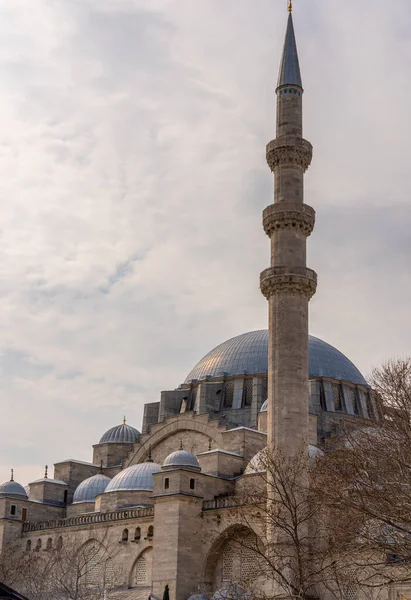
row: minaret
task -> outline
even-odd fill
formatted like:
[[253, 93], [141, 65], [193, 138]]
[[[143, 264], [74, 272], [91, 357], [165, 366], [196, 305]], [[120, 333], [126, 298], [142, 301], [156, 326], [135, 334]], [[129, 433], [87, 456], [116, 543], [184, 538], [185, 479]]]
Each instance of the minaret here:
[[304, 203], [303, 179], [312, 157], [312, 145], [302, 137], [302, 104], [303, 90], [292, 17], [292, 6], [290, 1], [287, 28], [276, 93], [277, 97], [277, 137], [267, 145], [267, 162], [274, 175], [274, 202], [263, 211], [263, 227], [271, 241], [271, 267], [261, 274], [261, 290], [269, 304], [268, 393], [268, 444], [270, 448], [279, 447], [288, 455], [292, 456], [308, 439], [308, 303], [316, 290], [317, 274], [306, 267], [306, 240], [313, 230], [315, 221], [315, 211]]

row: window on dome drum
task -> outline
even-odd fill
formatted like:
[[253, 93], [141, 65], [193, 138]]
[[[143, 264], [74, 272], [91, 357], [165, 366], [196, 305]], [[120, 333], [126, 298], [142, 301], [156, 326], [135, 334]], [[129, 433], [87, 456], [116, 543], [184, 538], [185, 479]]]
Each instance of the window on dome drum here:
[[170, 482], [169, 478], [165, 478], [164, 481], [164, 489], [169, 489], [170, 485], [169, 486]]
[[127, 528], [123, 530], [122, 535], [122, 542], [126, 542], [128, 541], [129, 533], [128, 529]]
[[320, 381], [320, 402], [321, 408], [323, 411], [327, 411], [326, 398], [325, 394], [324, 385], [323, 381]]
[[32, 544], [31, 540], [27, 540], [26, 545], [26, 550], [27, 552], [31, 551], [31, 548]]
[[17, 511], [17, 509], [16, 505], [11, 505], [10, 510], [10, 514], [13, 516], [15, 516]]
[[243, 389], [243, 406], [251, 406], [252, 402], [253, 388], [253, 380], [251, 379], [246, 379], [244, 380]]
[[354, 414], [356, 415], [360, 415], [360, 411], [358, 397], [357, 389], [355, 388], [349, 388], [350, 396], [352, 404]]
[[369, 392], [366, 395], [366, 402], [368, 415], [370, 419], [375, 419], [375, 413], [372, 398]]
[[190, 489], [193, 490], [195, 489], [195, 479], [191, 478], [190, 481]]
[[344, 403], [342, 386], [339, 384], [333, 384], [332, 387], [334, 403], [334, 410], [337, 412], [342, 412], [345, 408]]
[[46, 549], [50, 551], [52, 548], [52, 538], [48, 538], [46, 546]]
[[27, 521], [27, 508], [23, 508], [22, 511], [22, 519], [23, 521]]
[[36, 551], [39, 551], [41, 548], [42, 544], [42, 540], [40, 539], [39, 538], [36, 544]]
[[235, 382], [231, 381], [225, 384], [224, 393], [224, 398], [223, 407], [226, 408], [231, 408], [233, 404], [234, 390], [234, 383]]
[[190, 406], [187, 407], [188, 410], [195, 410], [196, 405], [197, 403], [198, 387], [191, 389], [191, 395]]
[[153, 538], [154, 532], [154, 528], [153, 526], [149, 526], [147, 533], [147, 538], [149, 538], [149, 539]]
[[136, 541], [140, 541], [141, 537], [141, 528], [139, 527], [137, 527], [135, 531], [134, 540]]
[[64, 493], [64, 503], [67, 504], [68, 494], [68, 490], [65, 490]]
[[180, 413], [182, 413], [186, 412], [187, 409], [188, 397], [186, 397], [181, 400], [180, 409]]

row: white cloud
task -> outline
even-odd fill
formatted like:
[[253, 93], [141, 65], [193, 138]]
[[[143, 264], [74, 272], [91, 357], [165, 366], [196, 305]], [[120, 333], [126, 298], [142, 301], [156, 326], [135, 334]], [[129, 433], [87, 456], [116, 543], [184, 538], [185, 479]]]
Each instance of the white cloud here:
[[[0, 277], [1, 401], [6, 432], [0, 443], [3, 479], [7, 479], [9, 466], [15, 466], [17, 480], [41, 475], [42, 465], [71, 456], [89, 461], [92, 444], [126, 412], [130, 423], [139, 426], [144, 402], [158, 400], [160, 390], [177, 386], [197, 360], [211, 348], [230, 336], [266, 325], [266, 303], [258, 289], [259, 272], [268, 266], [269, 247], [261, 226], [261, 211], [272, 199], [272, 179], [264, 160], [264, 144], [275, 135], [275, 85], [286, 18], [284, 5], [266, 0], [155, 0], [38, 0], [34, 15], [29, 0], [6, 0], [0, 8], [0, 18], [5, 25], [0, 38]], [[410, 195], [408, 143], [411, 51], [410, 12], [407, 0], [398, 0], [395, 11], [384, 2], [317, 0], [295, 8], [295, 23], [305, 86], [305, 135], [314, 145], [314, 160], [306, 179], [306, 202], [317, 209], [317, 227], [309, 243], [309, 265], [318, 271], [320, 285], [311, 309], [311, 331], [342, 349], [364, 372], [391, 355], [409, 353], [408, 299], [411, 292], [408, 270], [410, 216], [406, 206]]]

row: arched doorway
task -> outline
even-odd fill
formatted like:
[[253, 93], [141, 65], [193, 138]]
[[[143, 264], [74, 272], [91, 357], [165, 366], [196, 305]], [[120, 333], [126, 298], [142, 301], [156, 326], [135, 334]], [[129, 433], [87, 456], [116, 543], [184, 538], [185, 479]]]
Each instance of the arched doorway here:
[[129, 587], [146, 587], [151, 588], [152, 582], [152, 547], [149, 547], [140, 554], [134, 563], [130, 576]]

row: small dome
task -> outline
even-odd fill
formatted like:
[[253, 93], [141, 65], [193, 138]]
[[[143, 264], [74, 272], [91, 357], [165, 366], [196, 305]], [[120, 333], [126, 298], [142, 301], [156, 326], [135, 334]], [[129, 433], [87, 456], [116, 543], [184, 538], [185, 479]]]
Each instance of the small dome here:
[[25, 499], [29, 498], [24, 487], [18, 483], [13, 480], [9, 481], [4, 483], [0, 485], [0, 496], [20, 496]]
[[73, 504], [84, 502], [94, 502], [95, 498], [100, 494], [104, 492], [111, 479], [103, 474], [97, 474], [88, 478], [79, 484], [74, 493], [73, 500]]
[[267, 412], [268, 408], [268, 399], [266, 400], [265, 401], [261, 407], [260, 412]]
[[174, 452], [167, 456], [163, 464], [163, 467], [189, 467], [191, 468], [200, 469], [200, 466], [196, 457], [191, 453], [187, 451], [181, 449]]
[[101, 439], [99, 443], [129, 443], [138, 443], [140, 436], [140, 432], [136, 429], [127, 424], [125, 421], [121, 424], [114, 427], [105, 432]]
[[130, 466], [119, 473], [110, 481], [110, 482], [105, 490], [106, 493], [117, 491], [153, 491], [153, 473], [161, 472], [161, 467], [159, 464], [152, 462], [148, 462]]

